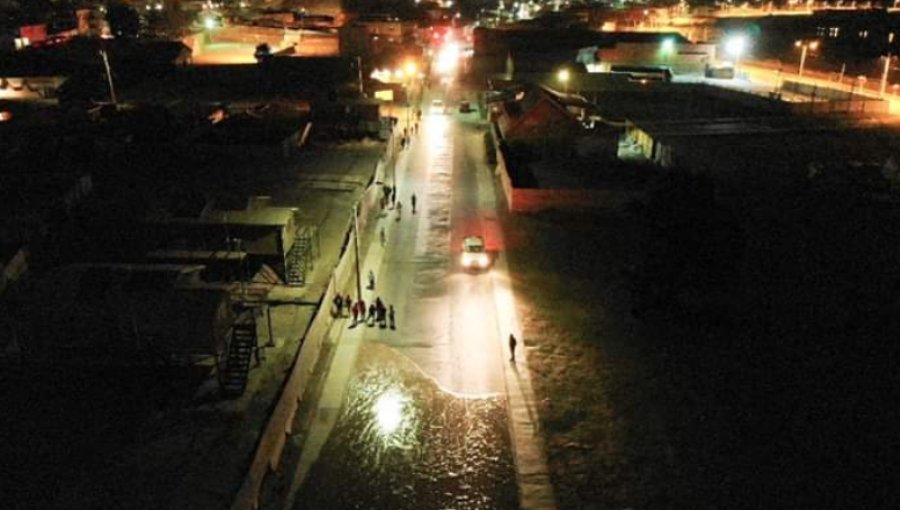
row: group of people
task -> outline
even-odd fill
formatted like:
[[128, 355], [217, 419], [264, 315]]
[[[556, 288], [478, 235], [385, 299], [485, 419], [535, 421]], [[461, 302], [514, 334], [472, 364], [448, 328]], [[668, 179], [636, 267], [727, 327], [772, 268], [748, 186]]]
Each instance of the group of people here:
[[379, 297], [367, 307], [365, 301], [361, 298], [355, 303], [349, 295], [343, 296], [339, 294], [333, 298], [333, 315], [336, 317], [352, 317], [353, 321], [350, 327], [354, 327], [361, 322], [370, 327], [377, 325], [383, 329], [390, 327], [391, 330], [396, 329], [396, 318], [394, 306], [389, 304], [387, 307]]
[[[397, 211], [396, 220], [399, 221], [402, 216], [402, 201], [397, 200], [397, 190], [395, 186], [386, 185], [383, 187], [384, 193], [381, 199], [381, 208], [384, 209], [389, 206]], [[417, 198], [414, 192], [410, 197], [410, 200], [413, 214], [416, 213]], [[382, 237], [382, 244], [384, 244], [384, 240]]]

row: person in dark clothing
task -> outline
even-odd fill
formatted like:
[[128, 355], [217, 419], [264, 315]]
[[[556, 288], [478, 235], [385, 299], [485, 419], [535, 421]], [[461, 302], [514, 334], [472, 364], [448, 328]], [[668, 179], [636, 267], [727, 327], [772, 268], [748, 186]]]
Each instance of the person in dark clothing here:
[[366, 322], [367, 326], [373, 326], [375, 322], [376, 314], [376, 308], [374, 304], [370, 304], [369, 306], [367, 318], [366, 317]]
[[509, 344], [510, 356], [510, 362], [515, 362], [515, 351], [518, 343], [516, 337], [511, 333], [508, 340]]
[[390, 305], [389, 308], [388, 314], [390, 325], [390, 329], [394, 330], [396, 329], [395, 322], [395, 310], [393, 305]]
[[341, 317], [343, 312], [343, 299], [338, 293], [333, 300], [333, 316], [337, 317]]

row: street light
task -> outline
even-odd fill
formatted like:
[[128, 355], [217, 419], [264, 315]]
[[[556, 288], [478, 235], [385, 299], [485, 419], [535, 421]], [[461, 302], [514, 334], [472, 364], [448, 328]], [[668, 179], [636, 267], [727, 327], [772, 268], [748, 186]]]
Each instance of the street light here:
[[737, 72], [738, 64], [740, 58], [746, 49], [748, 43], [746, 36], [740, 34], [729, 37], [726, 41], [725, 46], [725, 52], [734, 57], [734, 62], [733, 66], [736, 75]]
[[888, 51], [885, 57], [885, 62], [881, 82], [880, 84], [879, 97], [884, 97], [886, 89], [890, 70], [890, 66], [892, 58], [891, 44], [894, 42], [895, 35], [892, 31], [888, 36]]
[[806, 58], [808, 49], [814, 51], [818, 48], [819, 42], [818, 40], [806, 41], [808, 40], [796, 40], [795, 43], [795, 47], [801, 48], [801, 55], [799, 68], [798, 73], [798, 77], [802, 77], [805, 65]]
[[661, 44], [661, 51], [664, 57], [665, 62], [668, 66], [670, 55], [674, 52], [675, 46], [675, 42], [673, 38], [664, 38]]
[[568, 94], [568, 83], [570, 79], [570, 72], [566, 69], [561, 69], [557, 74], [557, 78], [559, 82], [563, 84], [565, 93]]

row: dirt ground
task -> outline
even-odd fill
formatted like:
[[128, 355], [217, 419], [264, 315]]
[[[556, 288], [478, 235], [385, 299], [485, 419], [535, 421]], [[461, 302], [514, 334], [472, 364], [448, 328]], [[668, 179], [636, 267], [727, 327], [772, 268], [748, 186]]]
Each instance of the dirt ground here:
[[507, 218], [509, 254], [537, 398], [543, 402], [541, 416], [559, 508], [860, 508], [880, 506], [898, 494], [890, 468], [891, 434], [896, 396], [890, 360], [897, 357], [895, 307], [898, 217], [894, 207], [835, 190], [807, 187], [767, 196], [733, 197], [726, 203], [704, 196], [707, 190], [675, 185], [652, 197], [649, 205], [613, 210], [553, 211]]

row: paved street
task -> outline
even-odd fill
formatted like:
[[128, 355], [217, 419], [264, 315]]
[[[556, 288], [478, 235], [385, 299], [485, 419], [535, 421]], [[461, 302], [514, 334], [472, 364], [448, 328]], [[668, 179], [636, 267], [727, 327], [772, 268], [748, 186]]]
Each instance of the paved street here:
[[[395, 170], [386, 170], [385, 185], [396, 185], [402, 213], [388, 207], [375, 229], [385, 228], [385, 246], [375, 240], [362, 261], [363, 282], [370, 269], [377, 275], [375, 289], [363, 291], [367, 304], [379, 297], [397, 310], [397, 329], [337, 323], [341, 329], [330, 368], [285, 501], [285, 508], [354, 508], [358, 505], [397, 508], [520, 508], [514, 448], [528, 450], [510, 438], [506, 372], [508, 352], [504, 342], [514, 324], [512, 302], [504, 263], [497, 269], [473, 273], [464, 271], [459, 261], [463, 237], [481, 234], [494, 258], [502, 248], [502, 236], [496, 220], [496, 202], [491, 171], [484, 163], [483, 127], [477, 123], [477, 114], [429, 113], [426, 108], [411, 147], [399, 153]], [[514, 382], [515, 402], [521, 402], [524, 390]], [[412, 214], [411, 195], [417, 196], [417, 212]], [[516, 404], [512, 415], [529, 415]], [[504, 282], [498, 294], [495, 282]]]

